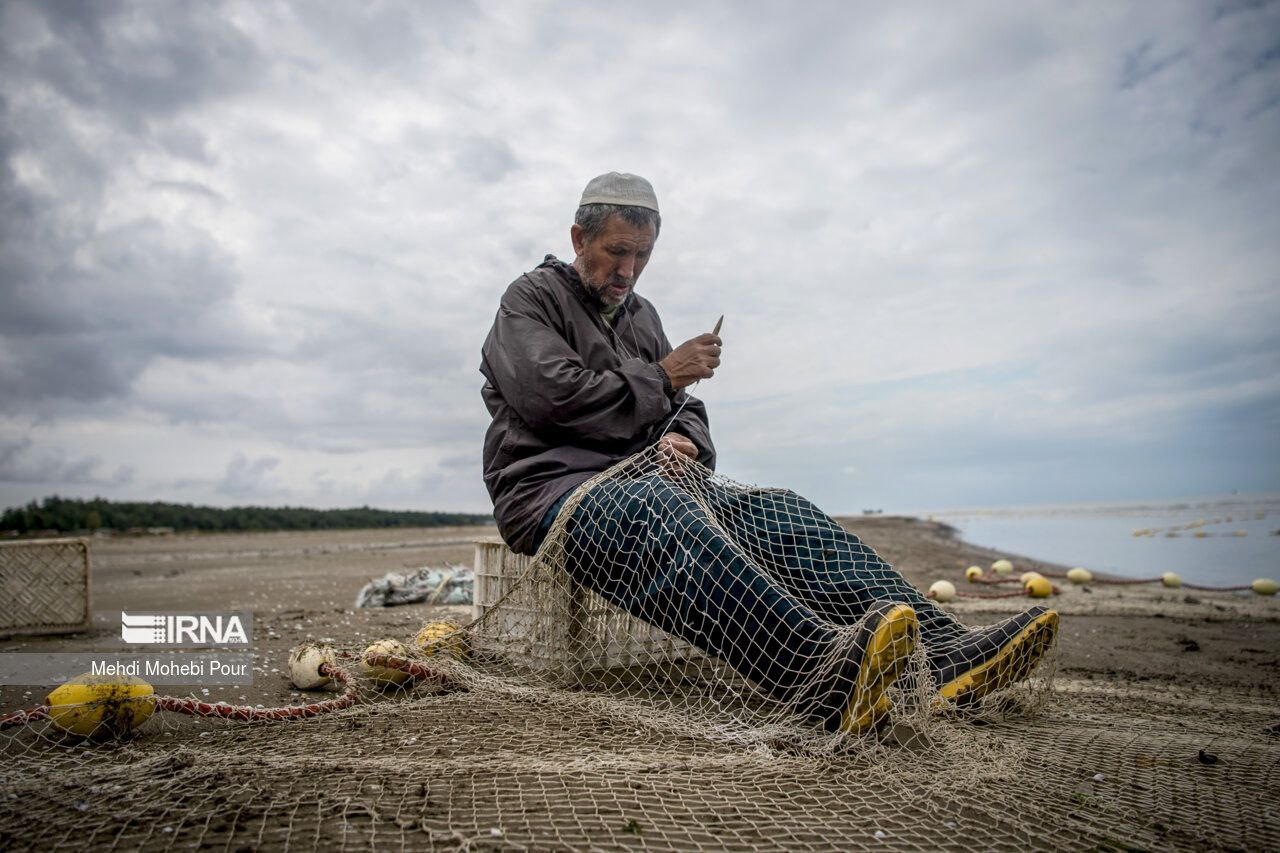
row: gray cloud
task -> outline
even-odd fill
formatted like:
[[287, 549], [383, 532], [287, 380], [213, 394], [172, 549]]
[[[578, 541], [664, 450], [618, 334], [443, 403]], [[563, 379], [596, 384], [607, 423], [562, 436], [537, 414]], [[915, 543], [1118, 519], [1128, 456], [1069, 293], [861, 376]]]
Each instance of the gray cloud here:
[[454, 161], [457, 167], [465, 173], [484, 183], [497, 183], [518, 167], [518, 161], [509, 143], [502, 139], [475, 135], [461, 141], [454, 156]]
[[[184, 217], [133, 215], [118, 206], [119, 188], [150, 150], [152, 131], [176, 113], [237, 90], [253, 79], [259, 63], [251, 42], [209, 8], [145, 10], [122, 4], [9, 4], [2, 13], [6, 31], [0, 63], [7, 80], [0, 98], [4, 237], [0, 245], [0, 296], [6, 305], [0, 323], [6, 357], [0, 368], [0, 411], [50, 411], [49, 401], [95, 402], [127, 396], [138, 376], [158, 358], [221, 359], [254, 351], [229, 301], [235, 289], [235, 261], [207, 232]], [[200, 135], [180, 125], [158, 131], [169, 148], [182, 148], [187, 156], [202, 156]], [[193, 181], [151, 180], [152, 188], [216, 198], [215, 192]]]
[[258, 79], [264, 63], [254, 44], [213, 6], [172, 6], [164, 4], [96, 3], [20, 3], [7, 5], [3, 20], [13, 37], [6, 40], [5, 70], [20, 70], [29, 85], [47, 85], [74, 105], [107, 113], [113, 122], [140, 129], [151, 119], [198, 107], [202, 102], [245, 88]]
[[33, 443], [30, 439], [24, 438], [14, 441], [0, 441], [0, 482], [47, 485], [54, 484], [103, 488], [126, 486], [133, 482], [136, 472], [133, 466], [119, 465], [110, 473], [103, 473], [104, 461], [96, 456], [81, 456], [77, 458], [62, 458], [47, 454], [38, 455], [31, 452]]
[[280, 491], [272, 483], [271, 474], [282, 461], [275, 457], [259, 457], [250, 461], [244, 454], [236, 454], [227, 464], [224, 475], [216, 487], [216, 491], [231, 498], [241, 500], [267, 494], [274, 495]]
[[1275, 230], [1280, 188], [1270, 164], [1280, 146], [1280, 4], [1135, 4], [1065, 10], [1046, 4], [958, 12], [945, 4], [888, 6], [736, 4], [481, 9], [469, 4], [227, 8], [124, 2], [69, 5], [7, 3], [0, 16], [0, 503], [111, 481], [120, 465], [137, 473], [109, 488], [120, 497], [488, 508], [479, 477], [479, 347], [505, 285], [549, 251], [565, 254], [571, 209], [586, 177], [615, 167], [648, 174], [664, 202], [664, 234], [640, 288], [657, 303], [676, 342], [727, 314], [725, 368], [705, 388], [726, 474], [799, 489], [832, 509], [1119, 497], [1279, 485], [1280, 431], [1280, 295]]
[[255, 346], [238, 330], [235, 313], [227, 304], [235, 285], [230, 259], [202, 233], [143, 219], [72, 242], [65, 234], [46, 242], [7, 243], [0, 263], [13, 261], [0, 276], [0, 287], [7, 309], [0, 324], [10, 356], [0, 368], [1, 409], [9, 410], [52, 397], [90, 402], [126, 395], [139, 374], [157, 357], [218, 360], [251, 352]]

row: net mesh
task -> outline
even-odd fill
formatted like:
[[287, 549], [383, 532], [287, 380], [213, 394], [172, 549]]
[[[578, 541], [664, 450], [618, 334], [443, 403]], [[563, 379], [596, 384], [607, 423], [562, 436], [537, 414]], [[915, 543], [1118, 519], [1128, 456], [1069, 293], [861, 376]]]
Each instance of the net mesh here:
[[284, 722], [210, 705], [200, 717], [177, 701], [125, 694], [69, 706], [113, 738], [70, 736], [66, 706], [9, 721], [1, 737], [0, 842], [8, 849], [178, 847], [529, 849], [847, 849], [858, 847], [994, 849], [1135, 847], [1275, 849], [1278, 759], [1271, 694], [1233, 695], [1055, 679], [1052, 615], [1035, 609], [986, 615], [974, 629], [924, 597], [860, 541], [792, 491], [746, 487], [654, 448], [597, 477], [568, 497], [534, 559], [516, 558], [496, 543], [479, 550], [476, 619], [464, 626], [431, 625], [399, 644], [319, 649], [303, 662], [330, 693]]

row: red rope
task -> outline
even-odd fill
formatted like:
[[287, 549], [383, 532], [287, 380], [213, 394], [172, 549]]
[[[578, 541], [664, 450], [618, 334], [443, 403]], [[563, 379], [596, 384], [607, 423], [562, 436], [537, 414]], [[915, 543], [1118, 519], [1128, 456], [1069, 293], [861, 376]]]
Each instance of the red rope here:
[[48, 706], [41, 705], [30, 709], [19, 710], [0, 716], [0, 729], [24, 725], [33, 721], [48, 718]]
[[1200, 585], [1183, 582], [1181, 586], [1188, 589], [1199, 591], [1231, 592], [1238, 591], [1252, 590], [1252, 585], [1224, 586], [1224, 587]]
[[[340, 696], [308, 704], [266, 708], [251, 706], [239, 706], [221, 702], [211, 703], [189, 697], [155, 696], [156, 706], [163, 710], [200, 717], [209, 717], [248, 721], [278, 721], [311, 718], [350, 707], [358, 701], [360, 693], [356, 683], [352, 681], [344, 670], [326, 663], [320, 666], [320, 672], [345, 686]], [[385, 654], [368, 654], [364, 660], [371, 665], [392, 668], [406, 672], [415, 678], [444, 682], [449, 680], [446, 675], [417, 661]], [[49, 717], [49, 706], [38, 706], [30, 709], [20, 710], [0, 716], [0, 729], [19, 726]]]
[[418, 661], [381, 653], [369, 653], [364, 656], [364, 662], [370, 666], [396, 669], [408, 673], [412, 678], [443, 683], [450, 681], [449, 676]]
[[345, 689], [339, 696], [322, 701], [303, 705], [286, 706], [274, 708], [261, 708], [250, 706], [236, 706], [225, 703], [209, 703], [191, 698], [157, 697], [157, 704], [160, 709], [202, 717], [216, 717], [243, 721], [284, 720], [310, 718], [346, 708], [354, 704], [359, 697], [359, 690], [343, 670], [323, 663], [320, 668], [321, 674], [327, 675], [344, 685]]
[[[1162, 577], [1131, 579], [1133, 578], [1102, 578], [1094, 577], [1087, 583], [1092, 584], [1117, 585], [1137, 585], [1155, 583], [1162, 583]], [[1067, 573], [1045, 570], [1038, 573], [1047, 578], [1060, 579], [1067, 579]]]
[[[1087, 583], [1102, 585], [1138, 585], [1163, 583], [1163, 577], [1141, 578], [1102, 578], [1094, 577]], [[1230, 592], [1252, 590], [1251, 585], [1223, 586], [1204, 585], [1182, 582], [1179, 587], [1198, 591], [1221, 592]], [[983, 576], [969, 581], [973, 583], [994, 585], [1021, 582], [1019, 577], [1008, 577], [990, 578]], [[1037, 570], [1042, 577], [1062, 580], [1068, 578], [1067, 573], [1048, 570]], [[974, 594], [958, 593], [960, 595], [974, 596]]]
[[[1000, 593], [979, 593], [967, 592], [960, 590], [956, 590], [956, 596], [966, 598], [974, 599], [991, 600], [1024, 597], [1029, 597], [1029, 593], [1024, 589]], [[1052, 585], [1052, 593], [1056, 595], [1060, 594], [1060, 590], [1056, 585]], [[936, 595], [931, 591], [925, 595], [930, 599], [936, 599]]]

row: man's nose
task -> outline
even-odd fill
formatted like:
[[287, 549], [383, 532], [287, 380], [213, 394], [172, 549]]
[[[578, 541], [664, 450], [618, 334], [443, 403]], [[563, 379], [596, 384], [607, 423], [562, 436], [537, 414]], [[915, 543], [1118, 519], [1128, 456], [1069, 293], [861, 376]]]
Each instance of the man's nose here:
[[623, 278], [628, 279], [633, 278], [635, 263], [634, 257], [628, 256], [621, 258], [616, 269], [617, 275]]

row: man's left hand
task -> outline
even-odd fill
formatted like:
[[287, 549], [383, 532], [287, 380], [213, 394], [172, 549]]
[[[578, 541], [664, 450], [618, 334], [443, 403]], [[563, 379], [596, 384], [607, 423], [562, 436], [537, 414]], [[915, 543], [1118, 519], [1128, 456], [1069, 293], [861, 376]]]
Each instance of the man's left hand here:
[[666, 472], [673, 475], [679, 473], [684, 465], [684, 461], [681, 457], [696, 460], [698, 455], [698, 450], [696, 446], [690, 439], [683, 435], [675, 432], [668, 432], [658, 441], [658, 448], [659, 458]]

